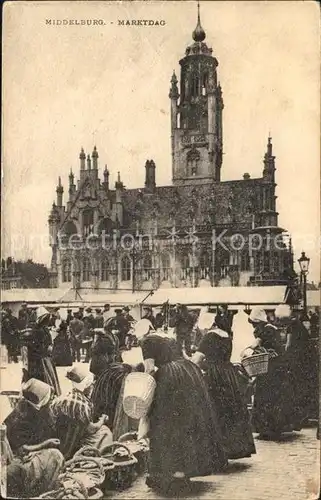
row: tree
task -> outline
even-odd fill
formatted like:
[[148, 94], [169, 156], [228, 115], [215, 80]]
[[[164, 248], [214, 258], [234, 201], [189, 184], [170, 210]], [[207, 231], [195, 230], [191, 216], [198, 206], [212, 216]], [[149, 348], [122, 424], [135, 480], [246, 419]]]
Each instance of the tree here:
[[3, 264], [1, 269], [2, 279], [3, 280], [7, 277], [21, 277], [21, 284], [23, 288], [49, 288], [49, 273], [47, 268], [44, 264], [36, 263], [31, 259], [29, 259], [26, 261], [15, 261], [10, 257], [6, 259], [7, 267], [5, 271]]

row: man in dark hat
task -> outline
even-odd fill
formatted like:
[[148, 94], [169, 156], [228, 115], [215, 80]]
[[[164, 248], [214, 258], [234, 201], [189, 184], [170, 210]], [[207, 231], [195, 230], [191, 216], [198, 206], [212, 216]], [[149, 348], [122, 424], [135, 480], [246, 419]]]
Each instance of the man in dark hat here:
[[69, 325], [71, 338], [71, 342], [73, 354], [73, 361], [75, 361], [80, 362], [81, 358], [81, 350], [82, 340], [81, 335], [84, 328], [84, 323], [80, 318], [80, 314], [81, 313], [78, 312], [74, 313], [74, 318], [71, 320]]
[[185, 352], [189, 358], [192, 354], [191, 343], [191, 337], [193, 326], [193, 321], [186, 306], [180, 304], [176, 304], [175, 309], [175, 325], [176, 339], [178, 347], [180, 352], [183, 353], [183, 347], [185, 348]]
[[26, 302], [21, 303], [21, 307], [18, 314], [19, 325], [19, 329], [22, 330], [26, 328], [28, 324], [29, 316]]
[[110, 304], [105, 304], [103, 308], [103, 312], [102, 312], [104, 320], [104, 324], [105, 324], [107, 320], [111, 318], [113, 315], [112, 310], [111, 312]]
[[91, 354], [91, 346], [93, 339], [93, 331], [95, 327], [95, 319], [93, 314], [92, 313], [92, 309], [93, 308], [89, 307], [86, 309], [86, 313], [83, 318], [84, 326], [84, 328], [82, 334], [82, 341], [83, 349], [85, 353], [85, 363], [89, 362]]
[[79, 307], [78, 316], [79, 314], [79, 319], [82, 320], [83, 320], [84, 314], [84, 307]]
[[94, 319], [95, 319], [95, 328], [103, 328], [104, 326], [104, 318], [102, 312], [100, 308], [96, 308], [98, 309], [95, 309], [96, 315]]
[[143, 308], [144, 314], [142, 318], [143, 319], [147, 319], [150, 321], [154, 328], [155, 328], [155, 317], [153, 313], [153, 309], [149, 306], [144, 306]]
[[67, 309], [67, 315], [66, 322], [67, 326], [69, 326], [71, 321], [72, 321], [73, 318], [72, 309]]

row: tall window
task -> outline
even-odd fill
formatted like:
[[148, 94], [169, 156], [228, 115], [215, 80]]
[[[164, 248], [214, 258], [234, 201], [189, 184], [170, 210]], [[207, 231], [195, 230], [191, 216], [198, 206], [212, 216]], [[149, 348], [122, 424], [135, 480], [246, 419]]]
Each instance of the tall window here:
[[205, 73], [202, 76], [202, 95], [205, 96], [207, 92], [208, 75], [209, 74]]
[[199, 76], [197, 75], [193, 75], [192, 81], [191, 92], [191, 96], [194, 97], [198, 96], [199, 92]]
[[82, 265], [82, 280], [83, 282], [87, 282], [90, 281], [91, 277], [91, 263], [89, 258], [87, 257], [86, 256], [83, 260]]
[[170, 277], [171, 264], [170, 263], [170, 258], [169, 254], [166, 253], [162, 255], [161, 263], [162, 261], [162, 281], [169, 281]]
[[87, 236], [93, 232], [94, 222], [94, 214], [93, 210], [85, 210], [83, 213], [83, 228], [84, 236]]
[[143, 280], [145, 281], [149, 281], [152, 277], [152, 259], [150, 255], [146, 255], [144, 258], [143, 263]]
[[101, 281], [108, 281], [109, 279], [109, 262], [106, 256], [102, 261], [101, 266]]
[[183, 254], [180, 260], [181, 262], [181, 279], [187, 279], [190, 273], [190, 259], [188, 254]]
[[200, 258], [199, 266], [200, 270], [200, 279], [207, 279], [209, 278], [210, 270], [210, 262], [209, 255], [207, 252], [203, 252]]
[[71, 260], [69, 259], [64, 259], [62, 263], [62, 281], [65, 282], [71, 282], [72, 278], [72, 267]]
[[121, 277], [122, 281], [130, 281], [131, 279], [131, 261], [129, 257], [128, 256], [124, 256], [121, 262]]
[[199, 171], [198, 170], [200, 158], [200, 154], [198, 150], [194, 149], [194, 150], [189, 151], [186, 158], [187, 158], [187, 170], [188, 176], [194, 176], [198, 175]]
[[241, 253], [241, 270], [244, 271], [248, 271], [250, 268], [250, 259], [248, 251], [247, 252], [246, 250]]

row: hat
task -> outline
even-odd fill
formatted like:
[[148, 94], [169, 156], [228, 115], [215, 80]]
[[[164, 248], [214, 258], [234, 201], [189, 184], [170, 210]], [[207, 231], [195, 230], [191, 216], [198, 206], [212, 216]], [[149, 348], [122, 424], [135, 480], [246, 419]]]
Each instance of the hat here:
[[129, 312], [130, 310], [131, 309], [127, 306], [125, 306], [124, 308], [123, 306], [123, 311]]
[[81, 365], [80, 366], [76, 366], [71, 369], [67, 372], [66, 376], [73, 384], [75, 388], [82, 392], [93, 382], [93, 375], [90, 371], [89, 373], [88, 367]]
[[104, 307], [109, 307], [110, 309], [110, 304], [104, 304]]
[[96, 308], [98, 309], [95, 309], [96, 314], [97, 313], [101, 313], [101, 309], [100, 308]]
[[36, 323], [39, 325], [44, 321], [50, 317], [50, 314], [46, 308], [42, 306], [41, 306], [37, 309], [36, 313], [37, 317]]
[[79, 307], [79, 311], [83, 311], [84, 309], [84, 307]]
[[275, 312], [275, 317], [280, 319], [290, 318], [291, 314], [291, 309], [289, 305], [285, 304], [280, 304], [276, 307]]
[[122, 313], [123, 310], [119, 308], [117, 308], [114, 310], [116, 314], [118, 313]]
[[67, 312], [72, 312], [72, 309], [67, 309]]
[[249, 318], [249, 320], [253, 323], [258, 323], [263, 322], [268, 323], [267, 316], [264, 310], [259, 308], [256, 308], [251, 311]]
[[92, 310], [89, 306], [86, 310], [86, 312], [92, 312]]
[[49, 401], [51, 397], [52, 393], [52, 387], [49, 385], [37, 379], [33, 378], [28, 380], [22, 387], [22, 395], [24, 399], [28, 401], [33, 407], [39, 410], [45, 406]]

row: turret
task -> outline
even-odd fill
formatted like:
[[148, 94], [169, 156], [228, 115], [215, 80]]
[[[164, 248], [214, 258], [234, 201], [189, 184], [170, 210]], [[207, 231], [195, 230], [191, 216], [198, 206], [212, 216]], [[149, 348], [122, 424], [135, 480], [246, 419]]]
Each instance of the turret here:
[[58, 184], [56, 189], [57, 197], [57, 205], [58, 207], [62, 207], [63, 203], [63, 187], [61, 183], [61, 177], [59, 177], [58, 180]]
[[90, 171], [91, 169], [91, 161], [89, 153], [87, 156], [87, 170]]
[[124, 186], [120, 178], [120, 173], [118, 172], [117, 180], [115, 184], [116, 192], [116, 218], [118, 221], [121, 226], [123, 223], [123, 209], [122, 194], [124, 187]]
[[177, 128], [178, 105], [178, 100], [179, 96], [178, 85], [177, 87], [178, 81], [175, 72], [174, 70], [171, 79], [171, 85], [169, 95], [170, 100], [171, 98], [171, 126], [172, 130]]
[[96, 146], [95, 145], [92, 153], [92, 163], [93, 169], [98, 169], [98, 156], [99, 158]]
[[[223, 141], [222, 118], [223, 101], [221, 89], [217, 82], [217, 71], [218, 61], [213, 55], [213, 51], [205, 42], [206, 34], [201, 24], [199, 3], [198, 2], [197, 23], [192, 35], [193, 42], [186, 48], [185, 55], [179, 62], [181, 67], [180, 74], [180, 89], [179, 94], [175, 72], [172, 77], [169, 97], [171, 101], [171, 124], [172, 174], [173, 183], [177, 185], [188, 183], [199, 183], [210, 180], [220, 181], [221, 173]], [[177, 102], [179, 97], [179, 106]]]
[[50, 247], [56, 245], [57, 241], [58, 232], [58, 228], [60, 220], [59, 212], [55, 203], [54, 201], [52, 207], [48, 220], [49, 228], [50, 243]]
[[69, 179], [69, 196], [71, 197], [74, 193], [76, 191], [76, 187], [74, 183], [74, 175], [72, 169], [70, 170]]
[[153, 160], [149, 161], [150, 160], [147, 160], [145, 166], [146, 171], [145, 174], [145, 189], [151, 192], [153, 192], [154, 191], [156, 186], [155, 175], [156, 166]]
[[272, 139], [269, 135], [268, 139], [267, 150], [265, 154], [263, 164], [264, 162], [263, 177], [264, 179], [270, 182], [274, 183], [275, 181], [275, 156], [273, 156], [272, 145]]
[[110, 190], [109, 189], [109, 174], [110, 176], [108, 169], [107, 170], [107, 165], [105, 165], [105, 169], [103, 174], [104, 176], [104, 180], [103, 185], [106, 191]]
[[82, 147], [81, 150], [79, 157], [80, 159], [80, 170], [85, 170], [85, 164], [86, 156], [84, 152], [84, 150]]

